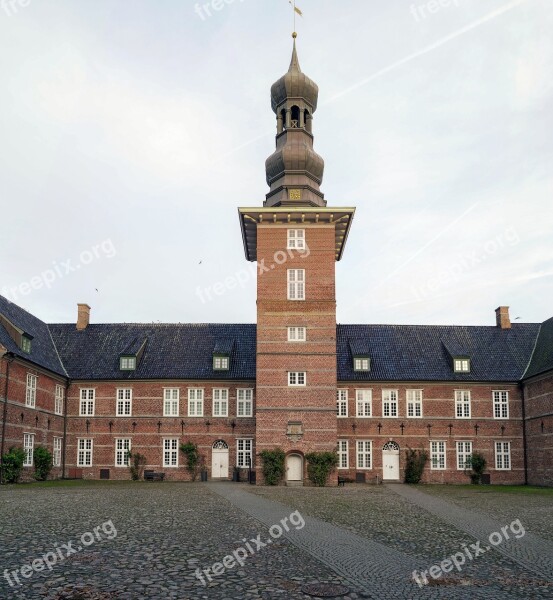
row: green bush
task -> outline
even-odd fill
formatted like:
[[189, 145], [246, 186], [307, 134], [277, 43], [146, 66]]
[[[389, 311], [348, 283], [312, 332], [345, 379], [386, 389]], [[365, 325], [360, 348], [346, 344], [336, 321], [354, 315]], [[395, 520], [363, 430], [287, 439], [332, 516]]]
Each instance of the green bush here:
[[308, 477], [312, 483], [319, 487], [325, 487], [330, 473], [332, 473], [338, 464], [338, 455], [336, 451], [332, 452], [313, 452], [306, 455], [305, 457], [308, 463]]
[[415, 450], [408, 448], [406, 452], [405, 483], [412, 484], [416, 484], [420, 483], [428, 457], [427, 451], [421, 450]]
[[471, 472], [469, 473], [472, 484], [480, 484], [481, 482], [482, 476], [487, 466], [487, 462], [483, 455], [477, 452], [473, 452], [468, 462], [470, 463], [467, 466], [471, 468]]
[[143, 476], [144, 470], [147, 460], [145, 456], [139, 453], [128, 452], [129, 466], [132, 481], [137, 481], [141, 480]]
[[285, 453], [283, 449], [278, 448], [273, 450], [265, 450], [260, 453], [260, 456], [263, 462], [262, 470], [265, 483], [271, 486], [278, 485], [284, 476], [285, 472]]
[[180, 445], [181, 452], [185, 455], [186, 461], [186, 469], [191, 475], [192, 481], [196, 481], [198, 474], [203, 467], [203, 461], [197, 445], [190, 441], [187, 442]]
[[16, 483], [19, 481], [22, 469], [25, 461], [26, 455], [25, 451], [19, 447], [11, 447], [8, 452], [2, 456], [2, 463], [1, 467], [2, 471], [2, 478], [5, 483]]
[[39, 446], [34, 449], [33, 455], [33, 459], [35, 470], [35, 479], [42, 481], [46, 481], [52, 468], [52, 455], [46, 447]]

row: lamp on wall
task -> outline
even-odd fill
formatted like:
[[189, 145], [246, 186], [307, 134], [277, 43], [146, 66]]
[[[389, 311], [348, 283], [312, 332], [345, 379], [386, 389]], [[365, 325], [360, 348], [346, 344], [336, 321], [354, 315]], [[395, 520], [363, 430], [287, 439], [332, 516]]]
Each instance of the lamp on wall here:
[[108, 425], [109, 425], [110, 434], [112, 432], [112, 428], [114, 423], [112, 422], [114, 421], [110, 421]]
[[206, 427], [209, 432], [210, 425], [211, 427], [211, 423], [208, 418], [205, 422]]
[[234, 418], [230, 423], [230, 425], [232, 429], [233, 433], [234, 431], [236, 426], [236, 422]]
[[135, 422], [132, 423], [133, 431], [134, 432], [135, 432], [137, 425], [137, 423]]
[[475, 431], [475, 435], [478, 436], [478, 431], [480, 427], [478, 424], [475, 424], [474, 427]]
[[503, 425], [501, 425], [501, 435], [503, 438], [505, 430], [505, 426]]
[[183, 420], [181, 420], [181, 431], [182, 435], [184, 433], [184, 429], [186, 425], [185, 421]]
[[432, 424], [428, 424], [427, 426], [428, 430], [428, 437], [431, 437], [431, 434]]
[[403, 422], [400, 424], [401, 432], [402, 437], [404, 433], [405, 424]]
[[86, 429], [88, 435], [89, 432], [90, 424], [91, 424], [89, 420], [87, 418], [86, 423]]
[[449, 435], [451, 438], [452, 433], [453, 425], [451, 424], [448, 425], [449, 431]]
[[157, 425], [158, 427], [158, 432], [159, 434], [162, 425], [161, 421], [158, 421]]
[[382, 424], [379, 422], [377, 426], [378, 428], [378, 433], [380, 434], [382, 428]]

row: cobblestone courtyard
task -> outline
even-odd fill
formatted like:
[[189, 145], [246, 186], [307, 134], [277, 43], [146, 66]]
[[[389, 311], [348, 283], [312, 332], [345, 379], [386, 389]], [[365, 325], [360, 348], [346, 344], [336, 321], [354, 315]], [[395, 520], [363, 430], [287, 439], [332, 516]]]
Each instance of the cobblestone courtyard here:
[[[351, 590], [345, 598], [553, 598], [553, 495], [550, 491], [526, 492], [464, 487], [348, 486], [344, 488], [256, 488], [241, 484], [203, 484], [74, 482], [0, 488], [1, 598], [94, 600], [155, 598], [194, 599], [310, 598], [300, 590], [307, 583], [325, 582], [342, 583]], [[488, 550], [451, 573], [444, 574], [420, 588], [412, 579], [412, 571], [425, 571], [479, 541]], [[494, 549], [487, 542], [490, 535], [518, 519], [525, 529], [522, 537], [519, 528]], [[53, 564], [51, 571], [38, 561], [35, 570], [21, 568], [46, 555]], [[235, 551], [243, 564], [215, 567]], [[273, 527], [288, 516], [283, 537]], [[201, 568], [206, 587], [195, 574]]]

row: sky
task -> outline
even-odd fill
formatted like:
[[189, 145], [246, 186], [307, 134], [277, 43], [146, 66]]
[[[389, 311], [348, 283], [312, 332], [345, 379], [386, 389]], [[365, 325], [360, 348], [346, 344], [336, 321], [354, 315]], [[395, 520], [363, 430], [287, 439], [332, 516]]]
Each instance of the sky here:
[[[255, 265], [245, 261], [237, 206], [262, 206], [267, 190], [264, 161], [274, 150], [275, 118], [270, 105], [270, 87], [288, 68], [292, 48], [293, 10], [286, 0], [0, 0], [0, 293], [49, 323], [75, 322], [78, 301], [92, 306], [92, 322], [256, 322]], [[320, 85], [319, 107], [314, 116], [315, 149], [326, 161], [322, 190], [329, 205], [357, 207], [343, 259], [336, 264], [338, 317], [340, 323], [495, 325], [495, 307], [507, 304], [517, 322], [539, 322], [553, 316], [553, 13], [552, 0], [349, 0], [296, 0], [304, 16], [297, 19], [299, 61], [304, 72]]]

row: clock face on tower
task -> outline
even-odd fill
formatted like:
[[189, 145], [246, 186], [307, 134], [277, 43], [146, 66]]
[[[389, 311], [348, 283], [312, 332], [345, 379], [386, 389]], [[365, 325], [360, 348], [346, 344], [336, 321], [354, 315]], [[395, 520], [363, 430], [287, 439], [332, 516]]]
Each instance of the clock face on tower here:
[[289, 199], [292, 200], [301, 200], [302, 196], [301, 189], [290, 189], [289, 192]]

